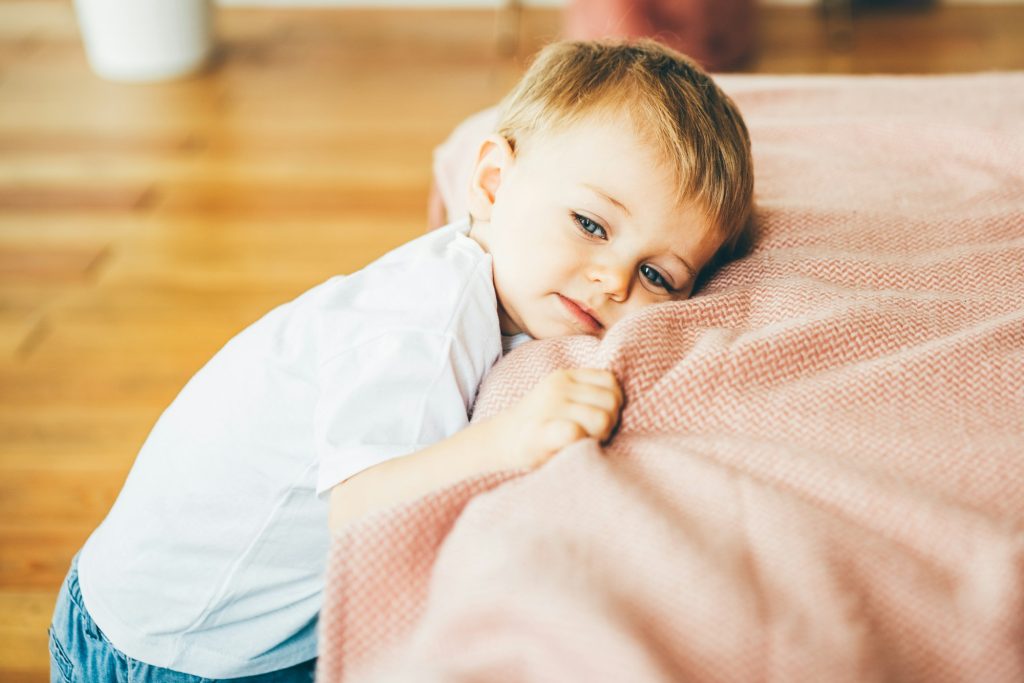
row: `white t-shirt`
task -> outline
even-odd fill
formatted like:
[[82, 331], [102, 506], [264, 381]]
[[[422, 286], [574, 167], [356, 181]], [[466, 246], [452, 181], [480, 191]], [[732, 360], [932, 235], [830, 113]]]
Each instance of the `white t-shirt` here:
[[[316, 626], [329, 541], [327, 518], [329, 489], [376, 463], [425, 448], [464, 428], [481, 379], [503, 353], [490, 256], [469, 236], [466, 221], [435, 230], [394, 250], [353, 275], [335, 277], [274, 310], [233, 338], [192, 378], [154, 426], [107, 518], [88, 539], [79, 557], [80, 583], [85, 604], [96, 623], [118, 649], [146, 663], [205, 677], [237, 677], [280, 669], [316, 657]], [[506, 351], [529, 337], [504, 338]]]

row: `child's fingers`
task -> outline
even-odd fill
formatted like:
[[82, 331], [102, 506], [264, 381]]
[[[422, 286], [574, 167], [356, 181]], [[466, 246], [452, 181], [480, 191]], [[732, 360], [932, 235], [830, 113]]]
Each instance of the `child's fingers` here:
[[623, 399], [623, 394], [620, 383], [611, 371], [589, 368], [576, 368], [568, 371], [569, 376], [572, 381], [577, 384], [590, 385], [602, 387], [613, 390], [618, 397], [620, 405]]
[[621, 393], [613, 388], [588, 384], [574, 384], [567, 390], [566, 397], [569, 401], [592, 406], [617, 415], [621, 407]]
[[561, 417], [568, 419], [580, 426], [588, 435], [602, 441], [606, 440], [610, 435], [617, 421], [618, 416], [598, 407], [581, 403], [569, 403], [564, 406], [564, 411]]
[[596, 384], [604, 386], [611, 386], [618, 383], [614, 375], [611, 371], [593, 368], [572, 368], [567, 370], [569, 377], [575, 381]]

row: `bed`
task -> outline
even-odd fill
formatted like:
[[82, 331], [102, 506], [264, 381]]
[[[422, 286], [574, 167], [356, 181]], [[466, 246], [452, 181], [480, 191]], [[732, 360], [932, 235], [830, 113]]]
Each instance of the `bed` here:
[[[500, 472], [468, 480], [359, 521], [333, 539], [321, 619], [318, 681], [588, 681], [1024, 681], [1024, 72], [964, 75], [884, 77], [720, 76], [718, 80], [744, 113], [752, 136], [760, 240], [749, 255], [724, 267], [689, 301], [659, 305], [622, 321], [602, 339], [575, 337], [527, 343], [501, 360], [481, 388], [472, 419], [483, 419], [515, 401], [550, 370], [571, 365], [610, 368], [624, 384], [626, 403], [619, 432], [608, 446], [578, 441], [534, 473]], [[473, 145], [487, 130], [493, 111], [466, 121], [436, 153], [437, 185], [449, 216], [460, 216]]]

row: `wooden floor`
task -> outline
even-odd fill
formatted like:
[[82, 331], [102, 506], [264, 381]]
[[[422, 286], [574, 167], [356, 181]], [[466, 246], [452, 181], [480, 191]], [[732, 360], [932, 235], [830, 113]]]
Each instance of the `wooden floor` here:
[[[56, 592], [71, 557], [108, 510], [150, 426], [184, 383], [229, 337], [266, 311], [335, 273], [352, 271], [423, 230], [431, 150], [462, 117], [497, 100], [518, 76], [529, 54], [558, 33], [559, 15], [553, 10], [531, 10], [519, 18], [490, 11], [222, 10], [217, 23], [224, 47], [216, 68], [197, 78], [159, 85], [129, 86], [102, 82], [88, 71], [69, 2], [61, 0], [0, 1], [0, 682], [47, 681], [46, 629]], [[761, 10], [759, 50], [745, 69], [762, 72], [933, 72], [1024, 68], [1024, 6], [1004, 8], [973, 7], [865, 14], [855, 18], [848, 44], [829, 42], [819, 14], [812, 9], [774, 8]]]

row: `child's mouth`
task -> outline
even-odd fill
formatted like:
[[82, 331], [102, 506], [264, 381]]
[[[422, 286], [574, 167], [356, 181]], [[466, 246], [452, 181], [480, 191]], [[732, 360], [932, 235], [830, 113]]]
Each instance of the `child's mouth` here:
[[603, 325], [594, 317], [583, 309], [578, 303], [573, 300], [558, 294], [560, 300], [566, 309], [581, 326], [591, 333], [595, 333], [599, 332], [603, 329]]

